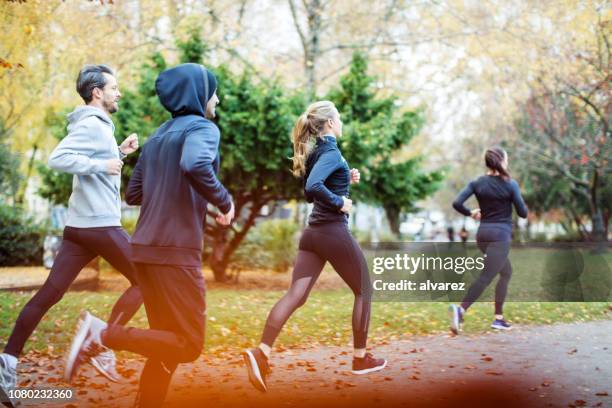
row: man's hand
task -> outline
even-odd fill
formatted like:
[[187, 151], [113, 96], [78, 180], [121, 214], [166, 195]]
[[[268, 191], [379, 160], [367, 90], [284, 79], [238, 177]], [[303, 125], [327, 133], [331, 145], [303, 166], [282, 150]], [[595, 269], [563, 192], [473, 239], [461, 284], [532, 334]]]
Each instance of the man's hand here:
[[123, 154], [127, 155], [132, 153], [136, 151], [139, 147], [138, 138], [136, 133], [132, 133], [123, 141], [119, 147], [119, 148]]
[[481, 217], [481, 213], [479, 208], [471, 210], [471, 216], [474, 220], [479, 221], [480, 221]]
[[344, 197], [342, 197], [344, 204], [342, 208], [341, 207], [341, 212], [348, 213], [352, 210], [352, 200], [348, 198]]
[[235, 209], [234, 204], [232, 201], [230, 210], [225, 214], [221, 214], [216, 217], [216, 221], [221, 225], [228, 226], [231, 222], [235, 215]]
[[350, 183], [353, 184], [359, 183], [360, 179], [360, 173], [358, 169], [354, 168], [350, 170], [350, 175], [351, 175], [350, 179]]
[[111, 159], [106, 162], [106, 170], [107, 174], [112, 175], [120, 175], [123, 164], [123, 161], [118, 159]]

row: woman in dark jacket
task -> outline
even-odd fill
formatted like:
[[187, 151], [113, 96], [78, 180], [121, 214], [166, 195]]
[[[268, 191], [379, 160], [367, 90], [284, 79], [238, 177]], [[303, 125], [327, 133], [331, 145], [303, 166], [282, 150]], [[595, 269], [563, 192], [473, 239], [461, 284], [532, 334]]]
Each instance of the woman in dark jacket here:
[[[450, 328], [453, 333], [458, 334], [464, 319], [464, 314], [496, 276], [500, 275], [495, 292], [495, 318], [491, 327], [495, 329], [507, 330], [511, 328], [510, 324], [506, 322], [503, 316], [503, 304], [506, 296], [508, 284], [512, 273], [512, 268], [508, 257], [512, 235], [512, 205], [516, 210], [517, 214], [523, 218], [527, 217], [528, 211], [520, 192], [517, 182], [511, 178], [508, 169], [508, 157], [506, 152], [499, 147], [491, 147], [485, 153], [485, 163], [488, 170], [486, 174], [470, 182], [461, 192], [453, 203], [453, 207], [462, 214], [481, 221], [476, 238], [479, 247], [486, 256], [482, 273], [469, 289], [461, 305], [451, 305], [449, 310], [451, 319]], [[464, 203], [471, 195], [475, 195], [480, 208], [471, 210], [465, 207]]]
[[300, 116], [294, 128], [292, 137], [294, 146], [293, 169], [294, 176], [303, 177], [306, 200], [315, 204], [301, 238], [293, 272], [291, 286], [288, 291], [276, 304], [269, 313], [259, 347], [245, 351], [243, 356], [246, 363], [251, 383], [262, 392], [267, 390], [266, 378], [269, 371], [268, 360], [273, 343], [284, 325], [294, 311], [304, 304], [325, 263], [329, 261], [336, 271], [349, 286], [355, 295], [352, 322], [354, 342], [354, 354], [352, 370], [353, 374], [363, 374], [385, 368], [386, 360], [376, 359], [366, 351], [367, 333], [370, 319], [371, 287], [366, 261], [360, 247], [351, 234], [348, 225], [348, 214], [352, 207], [352, 201], [348, 197], [350, 184], [358, 182], [360, 177], [357, 169], [350, 170], [338, 147], [336, 138], [342, 135], [342, 123], [336, 107], [330, 101], [320, 101], [310, 105], [305, 113]]

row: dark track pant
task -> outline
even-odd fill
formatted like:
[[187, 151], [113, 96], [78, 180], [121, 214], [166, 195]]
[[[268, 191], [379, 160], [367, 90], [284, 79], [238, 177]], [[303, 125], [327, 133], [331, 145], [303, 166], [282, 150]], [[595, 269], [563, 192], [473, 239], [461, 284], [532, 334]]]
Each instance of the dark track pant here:
[[129, 351], [148, 357], [141, 375], [137, 400], [140, 407], [157, 407], [163, 404], [172, 376], [178, 364], [190, 362], [197, 359], [203, 348], [205, 328], [205, 283], [200, 268], [165, 265], [136, 264], [138, 282], [142, 292], [150, 329], [142, 329], [110, 324], [102, 336], [103, 343], [112, 349]]
[[142, 303], [142, 296], [136, 283], [135, 270], [129, 259], [130, 253], [130, 236], [120, 227], [77, 228], [65, 227], [63, 235], [63, 241], [48, 277], [41, 288], [37, 292], [27, 303], [19, 315], [3, 352], [18, 357], [21, 353], [25, 343], [47, 311], [61, 299], [82, 269], [97, 256], [101, 256], [126, 277], [132, 285], [121, 296], [113, 307], [109, 321], [124, 325], [137, 311]]
[[351, 234], [346, 224], [341, 222], [306, 227], [299, 242], [299, 250], [294, 266], [291, 285], [288, 291], [275, 305], [270, 312], [265, 325], [261, 341], [271, 347], [286, 322], [294, 311], [305, 303], [313, 286], [328, 260], [336, 271], [352, 290], [355, 296], [352, 319], [354, 347], [360, 349], [366, 347], [370, 315], [372, 290], [366, 261], [360, 247]]
[[500, 277], [495, 289], [495, 314], [503, 314], [503, 305], [506, 297], [508, 285], [512, 274], [512, 268], [508, 257], [511, 241], [511, 229], [495, 226], [490, 226], [485, 223], [480, 225], [476, 237], [479, 248], [486, 256], [483, 270], [478, 278], [470, 287], [461, 305], [466, 310], [477, 300], [486, 288], [499, 273]]

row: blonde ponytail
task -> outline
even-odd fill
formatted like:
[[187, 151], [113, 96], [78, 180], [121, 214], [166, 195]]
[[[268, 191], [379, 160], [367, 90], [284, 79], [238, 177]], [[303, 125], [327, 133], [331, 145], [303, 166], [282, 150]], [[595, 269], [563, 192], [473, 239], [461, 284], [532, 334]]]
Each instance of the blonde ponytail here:
[[294, 126], [292, 133], [292, 140], [294, 149], [293, 164], [293, 175], [299, 178], [305, 174], [305, 163], [312, 146], [313, 138], [322, 136], [323, 129], [326, 121], [335, 117], [338, 113], [333, 103], [329, 101], [319, 101], [311, 104], [303, 114], [299, 117]]

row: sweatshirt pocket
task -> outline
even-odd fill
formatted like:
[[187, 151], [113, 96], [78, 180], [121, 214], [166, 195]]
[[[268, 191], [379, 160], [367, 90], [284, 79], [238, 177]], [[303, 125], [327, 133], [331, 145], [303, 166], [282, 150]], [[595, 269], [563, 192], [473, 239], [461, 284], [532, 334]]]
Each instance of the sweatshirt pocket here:
[[70, 207], [75, 214], [81, 217], [120, 216], [120, 207], [119, 192], [113, 181], [106, 177], [97, 175], [91, 175], [87, 176], [78, 176], [78, 180], [73, 189], [69, 204]]

